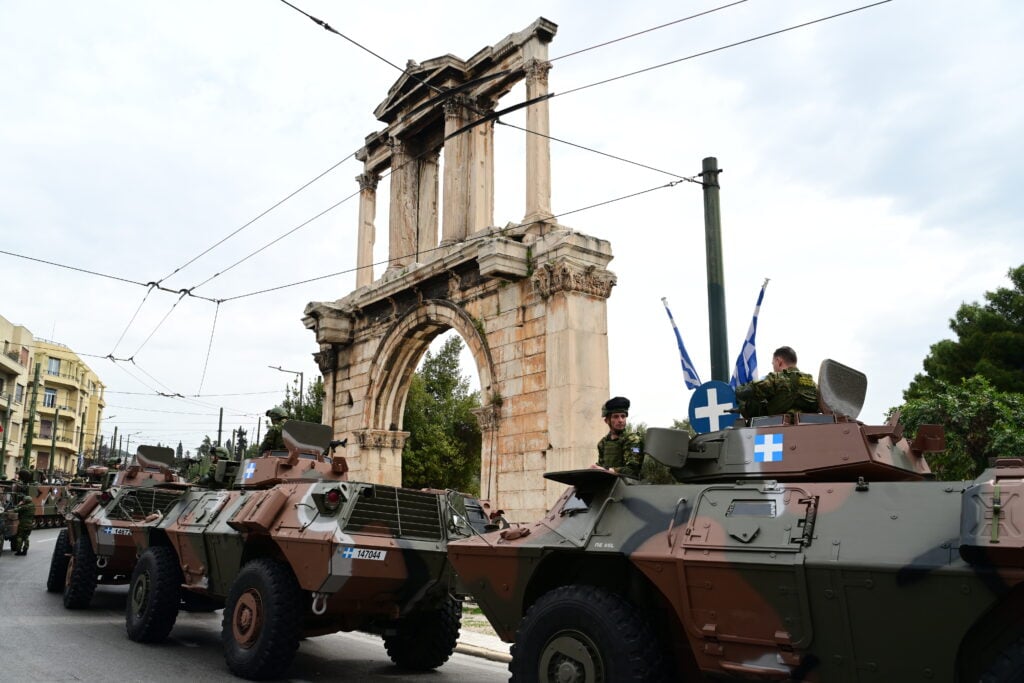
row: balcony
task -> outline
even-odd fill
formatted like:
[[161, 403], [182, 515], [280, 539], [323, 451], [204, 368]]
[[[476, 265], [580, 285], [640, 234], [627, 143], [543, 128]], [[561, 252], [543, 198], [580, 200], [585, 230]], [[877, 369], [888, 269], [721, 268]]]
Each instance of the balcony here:
[[4, 353], [0, 354], [0, 369], [8, 373], [16, 375], [21, 375], [27, 373], [27, 368], [19, 362], [19, 354], [15, 351], [9, 351]]
[[69, 372], [52, 372], [48, 370], [43, 372], [43, 379], [45, 384], [49, 384], [54, 383], [78, 389], [80, 385], [80, 377], [78, 374]]

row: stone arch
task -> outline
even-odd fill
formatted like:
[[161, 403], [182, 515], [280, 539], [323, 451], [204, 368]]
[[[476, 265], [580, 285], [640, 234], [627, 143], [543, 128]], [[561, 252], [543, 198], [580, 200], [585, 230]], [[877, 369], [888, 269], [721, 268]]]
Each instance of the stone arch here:
[[401, 428], [408, 387], [419, 360], [435, 337], [449, 329], [454, 329], [465, 341], [476, 364], [481, 390], [482, 403], [488, 404], [492, 386], [493, 363], [485, 340], [465, 310], [447, 300], [426, 300], [395, 321], [383, 337], [371, 363], [371, 380], [367, 391], [368, 397], [364, 405], [364, 423], [375, 429]]

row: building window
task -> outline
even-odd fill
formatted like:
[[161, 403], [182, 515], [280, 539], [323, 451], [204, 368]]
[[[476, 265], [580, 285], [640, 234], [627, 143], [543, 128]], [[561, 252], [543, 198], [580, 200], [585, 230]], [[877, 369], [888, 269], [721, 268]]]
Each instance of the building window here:
[[51, 438], [53, 433], [52, 431], [53, 425], [52, 420], [40, 420], [40, 426], [39, 437], [44, 438]]
[[51, 375], [60, 375], [60, 358], [49, 357], [48, 362], [47, 373]]
[[20, 364], [24, 366], [28, 367], [29, 361], [29, 352], [28, 348], [23, 346], [21, 349], [20, 358]]
[[57, 390], [52, 388], [45, 388], [44, 402], [43, 403], [44, 407], [53, 408], [56, 406]]
[[22, 403], [24, 391], [24, 385], [20, 384], [16, 385], [15, 395], [14, 399], [16, 403]]

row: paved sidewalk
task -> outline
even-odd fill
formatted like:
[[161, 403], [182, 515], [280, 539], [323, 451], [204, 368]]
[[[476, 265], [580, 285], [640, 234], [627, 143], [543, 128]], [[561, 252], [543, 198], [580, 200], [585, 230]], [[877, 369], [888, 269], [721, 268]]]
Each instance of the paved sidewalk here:
[[510, 644], [502, 642], [497, 636], [461, 629], [455, 651], [499, 662], [511, 662], [510, 649]]

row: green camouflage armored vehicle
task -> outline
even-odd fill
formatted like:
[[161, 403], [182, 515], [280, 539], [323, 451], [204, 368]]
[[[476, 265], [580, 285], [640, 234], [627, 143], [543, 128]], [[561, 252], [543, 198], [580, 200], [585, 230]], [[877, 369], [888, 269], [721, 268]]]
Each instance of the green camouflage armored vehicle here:
[[[87, 608], [98, 584], [113, 585], [128, 583], [137, 560], [137, 550], [132, 534], [133, 522], [142, 520], [153, 508], [169, 504], [188, 489], [188, 484], [172, 470], [174, 451], [170, 448], [141, 445], [129, 466], [115, 473], [111, 483], [106, 488], [81, 488], [82, 498], [66, 516], [66, 528], [62, 529], [56, 540], [47, 579], [47, 591], [56, 593], [63, 592], [64, 606], [69, 609]], [[96, 478], [104, 478], [108, 472], [96, 470]]]
[[972, 482], [934, 481], [923, 454], [945, 448], [941, 427], [923, 428], [908, 442], [897, 419], [876, 427], [856, 421], [867, 385], [863, 374], [826, 360], [819, 381], [822, 413], [770, 416], [691, 438], [685, 431], [649, 429], [644, 450], [671, 467], [678, 484], [646, 485], [600, 469], [549, 473], [545, 476], [569, 487], [543, 520], [449, 544], [450, 561], [501, 638], [512, 645], [512, 681], [686, 681], [725, 680], [905, 683], [909, 681], [1007, 683], [1024, 680], [1024, 459], [1006, 458]]
[[405, 668], [427, 670], [442, 665], [454, 650], [460, 625], [461, 606], [452, 593], [454, 576], [446, 557], [446, 542], [485, 530], [487, 519], [479, 501], [453, 492], [408, 489], [348, 481], [346, 459], [326, 454], [332, 434], [330, 426], [290, 421], [282, 429], [286, 451], [270, 451], [241, 463], [219, 462], [215, 479], [225, 489], [189, 492], [134, 527], [135, 538], [143, 552], [133, 573], [126, 612], [128, 638], [140, 642], [161, 642], [172, 630], [183, 599], [190, 596], [224, 608], [221, 637], [227, 664], [234, 674], [253, 679], [281, 676], [293, 660], [301, 638], [356, 629], [382, 634], [390, 659]]

